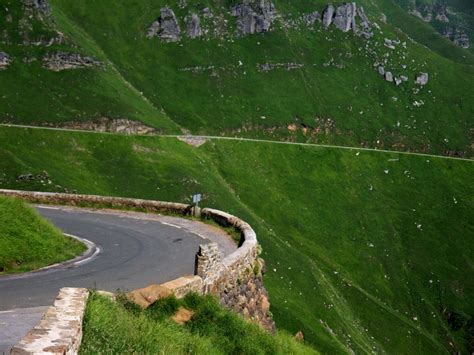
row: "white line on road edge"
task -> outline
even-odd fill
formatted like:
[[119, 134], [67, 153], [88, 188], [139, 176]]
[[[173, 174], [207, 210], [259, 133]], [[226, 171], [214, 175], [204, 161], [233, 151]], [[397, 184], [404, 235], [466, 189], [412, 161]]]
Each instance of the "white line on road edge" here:
[[[426, 157], [455, 160], [474, 162], [474, 159], [453, 157], [430, 154], [388, 150], [371, 148], [331, 145], [308, 143], [302, 143], [270, 140], [247, 138], [233, 137], [217, 136], [195, 135], [149, 135], [153, 137], [172, 138], [192, 138], [214, 140], [224, 140], [235, 141], [252, 142], [274, 144], [289, 145], [325, 148], [341, 149], [346, 150], [362, 151], [386, 153], [408, 155]], [[0, 123], [0, 127], [36, 129], [39, 130], [46, 130], [72, 132], [76, 132], [94, 134], [101, 134], [125, 136], [130, 136], [124, 133], [102, 132], [89, 130], [46, 127]]]
[[56, 210], [60, 210], [60, 208], [58, 207], [52, 207], [48, 206], [38, 205], [37, 208], [43, 209]]
[[159, 222], [162, 224], [170, 226], [175, 228], [182, 229], [182, 227], [171, 223], [163, 222]]

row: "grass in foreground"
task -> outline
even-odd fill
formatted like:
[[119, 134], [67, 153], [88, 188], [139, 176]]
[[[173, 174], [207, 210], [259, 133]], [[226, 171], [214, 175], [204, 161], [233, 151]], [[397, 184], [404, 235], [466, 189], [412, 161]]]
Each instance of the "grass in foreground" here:
[[[246, 322], [236, 314], [224, 309], [210, 296], [204, 297], [189, 293], [182, 301], [172, 297], [159, 301], [147, 310], [143, 310], [121, 298], [116, 303], [102, 296], [92, 293], [88, 303], [83, 325], [84, 335], [83, 342], [80, 350], [82, 354], [101, 353], [119, 354], [124, 353], [149, 354], [182, 354], [186, 353], [207, 354], [315, 354], [314, 350], [299, 343], [289, 335], [285, 333], [278, 333], [275, 337], [261, 329], [257, 325]], [[194, 312], [193, 318], [184, 325], [179, 325], [169, 318], [177, 312], [179, 307], [183, 307]]]
[[85, 251], [86, 247], [81, 243], [77, 241], [66, 237], [58, 230], [41, 217], [35, 210], [19, 200], [4, 197], [0, 197], [0, 274], [9, 274], [29, 271], [67, 260], [72, 258]]

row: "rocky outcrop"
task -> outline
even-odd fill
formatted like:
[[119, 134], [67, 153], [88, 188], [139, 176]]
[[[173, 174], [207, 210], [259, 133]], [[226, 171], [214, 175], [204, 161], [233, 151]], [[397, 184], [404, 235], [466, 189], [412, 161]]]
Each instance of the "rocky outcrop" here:
[[427, 84], [428, 84], [429, 78], [429, 74], [427, 73], [421, 73], [417, 76], [416, 80], [416, 84], [423, 86]]
[[186, 25], [186, 30], [187, 34], [190, 38], [194, 38], [201, 37], [203, 33], [200, 24], [200, 19], [198, 15], [193, 13], [193, 14], [185, 19]]
[[326, 30], [330, 26], [333, 20], [335, 9], [333, 5], [329, 3], [323, 11], [323, 16], [322, 23], [323, 21], [323, 26]]
[[175, 14], [173, 10], [167, 7], [165, 7], [160, 9], [160, 17], [155, 21], [151, 25], [148, 30], [147, 38], [157, 37], [165, 42], [178, 42], [180, 39], [181, 30]]
[[9, 66], [11, 62], [11, 58], [10, 57], [7, 53], [3, 52], [0, 52], [0, 70], [5, 70]]
[[356, 3], [349, 3], [340, 6], [336, 9], [336, 13], [333, 22], [335, 26], [343, 32], [347, 32], [352, 29], [356, 29], [355, 19], [356, 13]]
[[302, 15], [302, 19], [305, 25], [309, 27], [313, 26], [316, 22], [321, 21], [321, 14], [317, 11], [315, 11], [310, 13]]
[[[322, 19], [324, 29], [328, 29], [331, 24], [334, 24], [340, 31], [347, 32], [351, 30], [358, 35], [367, 38], [371, 38], [373, 34], [370, 23], [363, 7], [358, 7], [356, 2], [346, 3], [336, 8], [331, 4], [326, 6], [323, 12]], [[360, 21], [360, 29], [357, 23], [357, 17]]]
[[65, 70], [75, 69], [82, 68], [99, 67], [103, 67], [105, 65], [103, 63], [91, 57], [81, 55], [76, 53], [57, 52], [55, 53], [46, 55], [43, 59], [43, 65], [46, 69], [57, 72]]
[[44, 14], [50, 14], [51, 10], [50, 6], [47, 0], [23, 0], [25, 5], [28, 7], [32, 8]]
[[276, 9], [271, 0], [246, 0], [246, 1], [231, 8], [231, 14], [237, 18], [237, 30], [239, 34], [243, 36], [256, 33], [261, 33], [269, 31], [276, 16]]
[[447, 38], [453, 42], [457, 45], [465, 49], [470, 48], [470, 42], [469, 38], [467, 34], [462, 28], [454, 27], [448, 27], [443, 30], [443, 36]]
[[300, 69], [304, 67], [304, 64], [289, 62], [291, 63], [270, 63], [258, 64], [257, 66], [259, 71], [264, 72], [268, 72], [277, 69], [285, 69], [289, 71], [291, 70]]

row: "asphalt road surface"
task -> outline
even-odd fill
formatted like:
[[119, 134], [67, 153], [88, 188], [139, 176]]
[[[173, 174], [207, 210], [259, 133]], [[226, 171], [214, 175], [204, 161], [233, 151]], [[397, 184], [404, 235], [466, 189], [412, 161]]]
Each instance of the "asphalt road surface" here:
[[[186, 221], [178, 218], [164, 217], [146, 218], [144, 214], [111, 213], [77, 209], [44, 207], [38, 206], [38, 211], [66, 233], [91, 241], [101, 250], [94, 258], [63, 268], [57, 268], [22, 276], [0, 277], [0, 353], [5, 352], [29, 330], [40, 319], [45, 306], [51, 305], [61, 287], [79, 287], [94, 288], [114, 292], [118, 290], [125, 291], [143, 287], [155, 283], [162, 283], [185, 275], [194, 274], [194, 260], [200, 244], [208, 244], [211, 240], [219, 242], [221, 249], [226, 250], [226, 254], [232, 251], [231, 238], [219, 237], [219, 233], [199, 222]], [[206, 228], [210, 230], [209, 239], [203, 235], [207, 235]]]

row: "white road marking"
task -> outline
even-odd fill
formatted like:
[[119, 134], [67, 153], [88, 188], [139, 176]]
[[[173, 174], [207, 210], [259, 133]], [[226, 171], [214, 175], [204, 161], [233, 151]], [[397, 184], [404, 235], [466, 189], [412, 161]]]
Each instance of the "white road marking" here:
[[39, 205], [41, 206], [37, 206], [37, 208], [43, 209], [56, 210], [60, 210], [60, 208], [58, 207], [45, 206]]
[[178, 229], [182, 229], [182, 227], [171, 223], [163, 222], [159, 222], [162, 224], [170, 226]]

